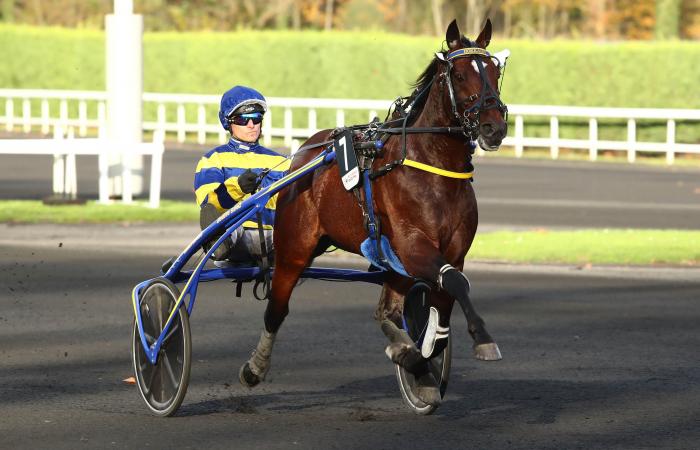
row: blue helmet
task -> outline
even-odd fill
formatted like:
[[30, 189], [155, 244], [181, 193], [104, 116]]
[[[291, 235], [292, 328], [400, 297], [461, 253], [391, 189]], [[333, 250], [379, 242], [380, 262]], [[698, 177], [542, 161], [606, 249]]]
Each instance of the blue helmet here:
[[255, 112], [261, 112], [263, 113], [267, 111], [267, 105], [264, 96], [257, 91], [251, 88], [243, 86], [235, 86], [223, 94], [220, 104], [219, 119], [223, 128], [229, 131], [229, 123], [228, 119], [234, 114], [241, 114]]

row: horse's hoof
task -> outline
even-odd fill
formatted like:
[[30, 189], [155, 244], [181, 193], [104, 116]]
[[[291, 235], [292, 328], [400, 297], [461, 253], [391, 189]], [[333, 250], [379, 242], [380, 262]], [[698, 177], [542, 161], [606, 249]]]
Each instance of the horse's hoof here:
[[259, 384], [262, 379], [251, 371], [250, 366], [247, 361], [239, 370], [239, 380], [242, 385], [251, 388]]
[[502, 359], [502, 356], [498, 346], [496, 343], [487, 343], [485, 344], [479, 344], [474, 347], [474, 357], [479, 360], [488, 361], [497, 361]]
[[428, 373], [416, 378], [416, 387], [414, 393], [420, 400], [429, 405], [434, 406], [438, 406], [441, 402], [441, 396], [439, 388], [435, 379], [431, 373]]

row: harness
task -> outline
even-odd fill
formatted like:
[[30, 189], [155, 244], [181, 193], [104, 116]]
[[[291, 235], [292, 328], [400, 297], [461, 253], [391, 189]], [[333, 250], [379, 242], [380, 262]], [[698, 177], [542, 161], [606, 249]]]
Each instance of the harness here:
[[[483, 49], [472, 45], [471, 41], [465, 39], [467, 47], [450, 52], [446, 55], [437, 52], [435, 57], [447, 65], [447, 69], [437, 75], [420, 91], [415, 92], [411, 97], [398, 99], [395, 103], [395, 110], [403, 117], [380, 124], [377, 119], [370, 124], [352, 127], [353, 132], [353, 147], [357, 154], [362, 176], [360, 182], [362, 189], [356, 187], [352, 189], [361, 208], [368, 237], [361, 246], [362, 253], [380, 270], [392, 270], [405, 276], [409, 276], [390, 246], [387, 238], [381, 234], [381, 224], [374, 211], [371, 181], [388, 173], [397, 166], [406, 166], [440, 176], [456, 179], [473, 181], [473, 167], [471, 163], [471, 157], [476, 147], [474, 141], [478, 138], [481, 110], [498, 109], [507, 121], [507, 108], [486, 76], [486, 71], [480, 57], [491, 57], [490, 53]], [[468, 150], [468, 169], [464, 172], [454, 172], [423, 163], [407, 158], [406, 138], [408, 134], [419, 133], [444, 134], [465, 136]], [[440, 78], [440, 83], [447, 85], [453, 115], [460, 127], [408, 127], [407, 123], [413, 111], [412, 107], [428, 92], [436, 78]], [[466, 57], [474, 57], [481, 81], [481, 91], [462, 99], [456, 99], [452, 78], [453, 60]], [[372, 172], [372, 163], [381, 152], [389, 136], [401, 134], [402, 157], [387, 164]], [[333, 137], [338, 135], [348, 128], [334, 129]], [[459, 110], [460, 106], [464, 109], [460, 116]]]

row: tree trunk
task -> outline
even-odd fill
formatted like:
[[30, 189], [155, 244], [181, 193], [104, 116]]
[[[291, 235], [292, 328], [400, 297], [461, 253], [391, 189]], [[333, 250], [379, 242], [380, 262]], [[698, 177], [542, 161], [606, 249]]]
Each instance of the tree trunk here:
[[443, 21], [442, 16], [442, 0], [432, 0], [431, 2], [434, 27], [435, 32], [436, 36], [440, 36], [444, 33], [443, 24], [442, 26]]
[[333, 9], [334, 4], [334, 0], [326, 0], [325, 9], [325, 21], [324, 30], [329, 31], [332, 29]]
[[679, 29], [681, 6], [681, 0], [656, 0], [656, 12], [655, 35], [655, 39], [677, 39], [679, 36]]
[[14, 22], [14, 0], [2, 0], [2, 9], [0, 12], [2, 15], [2, 20], [6, 23], [10, 23]]

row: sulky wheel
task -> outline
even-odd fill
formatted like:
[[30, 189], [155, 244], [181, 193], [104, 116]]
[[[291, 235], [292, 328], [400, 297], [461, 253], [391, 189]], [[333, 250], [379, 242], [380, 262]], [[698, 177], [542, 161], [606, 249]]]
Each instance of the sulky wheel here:
[[[151, 364], [144, 351], [138, 330], [138, 326], [135, 320], [132, 338], [132, 358], [136, 381], [141, 396], [154, 414], [160, 416], [169, 416], [175, 413], [184, 399], [188, 386], [191, 362], [191, 339], [188, 315], [184, 303], [177, 313], [164, 340], [155, 365]], [[150, 346], [157, 340], [180, 294], [178, 288], [166, 278], [156, 278], [144, 288], [140, 297], [140, 308], [146, 340]]]
[[[429, 314], [428, 290], [417, 290], [411, 289], [404, 302], [404, 315], [406, 330], [413, 341], [417, 343], [427, 326]], [[416, 414], [427, 415], [435, 411], [437, 406], [428, 404], [419, 399], [415, 394], [416, 382], [415, 376], [396, 363], [395, 368], [398, 382], [404, 403]], [[451, 363], [451, 340], [448, 336], [447, 344], [442, 352], [431, 359], [429, 363], [432, 373], [439, 386], [441, 397], [444, 397], [448, 382]]]

